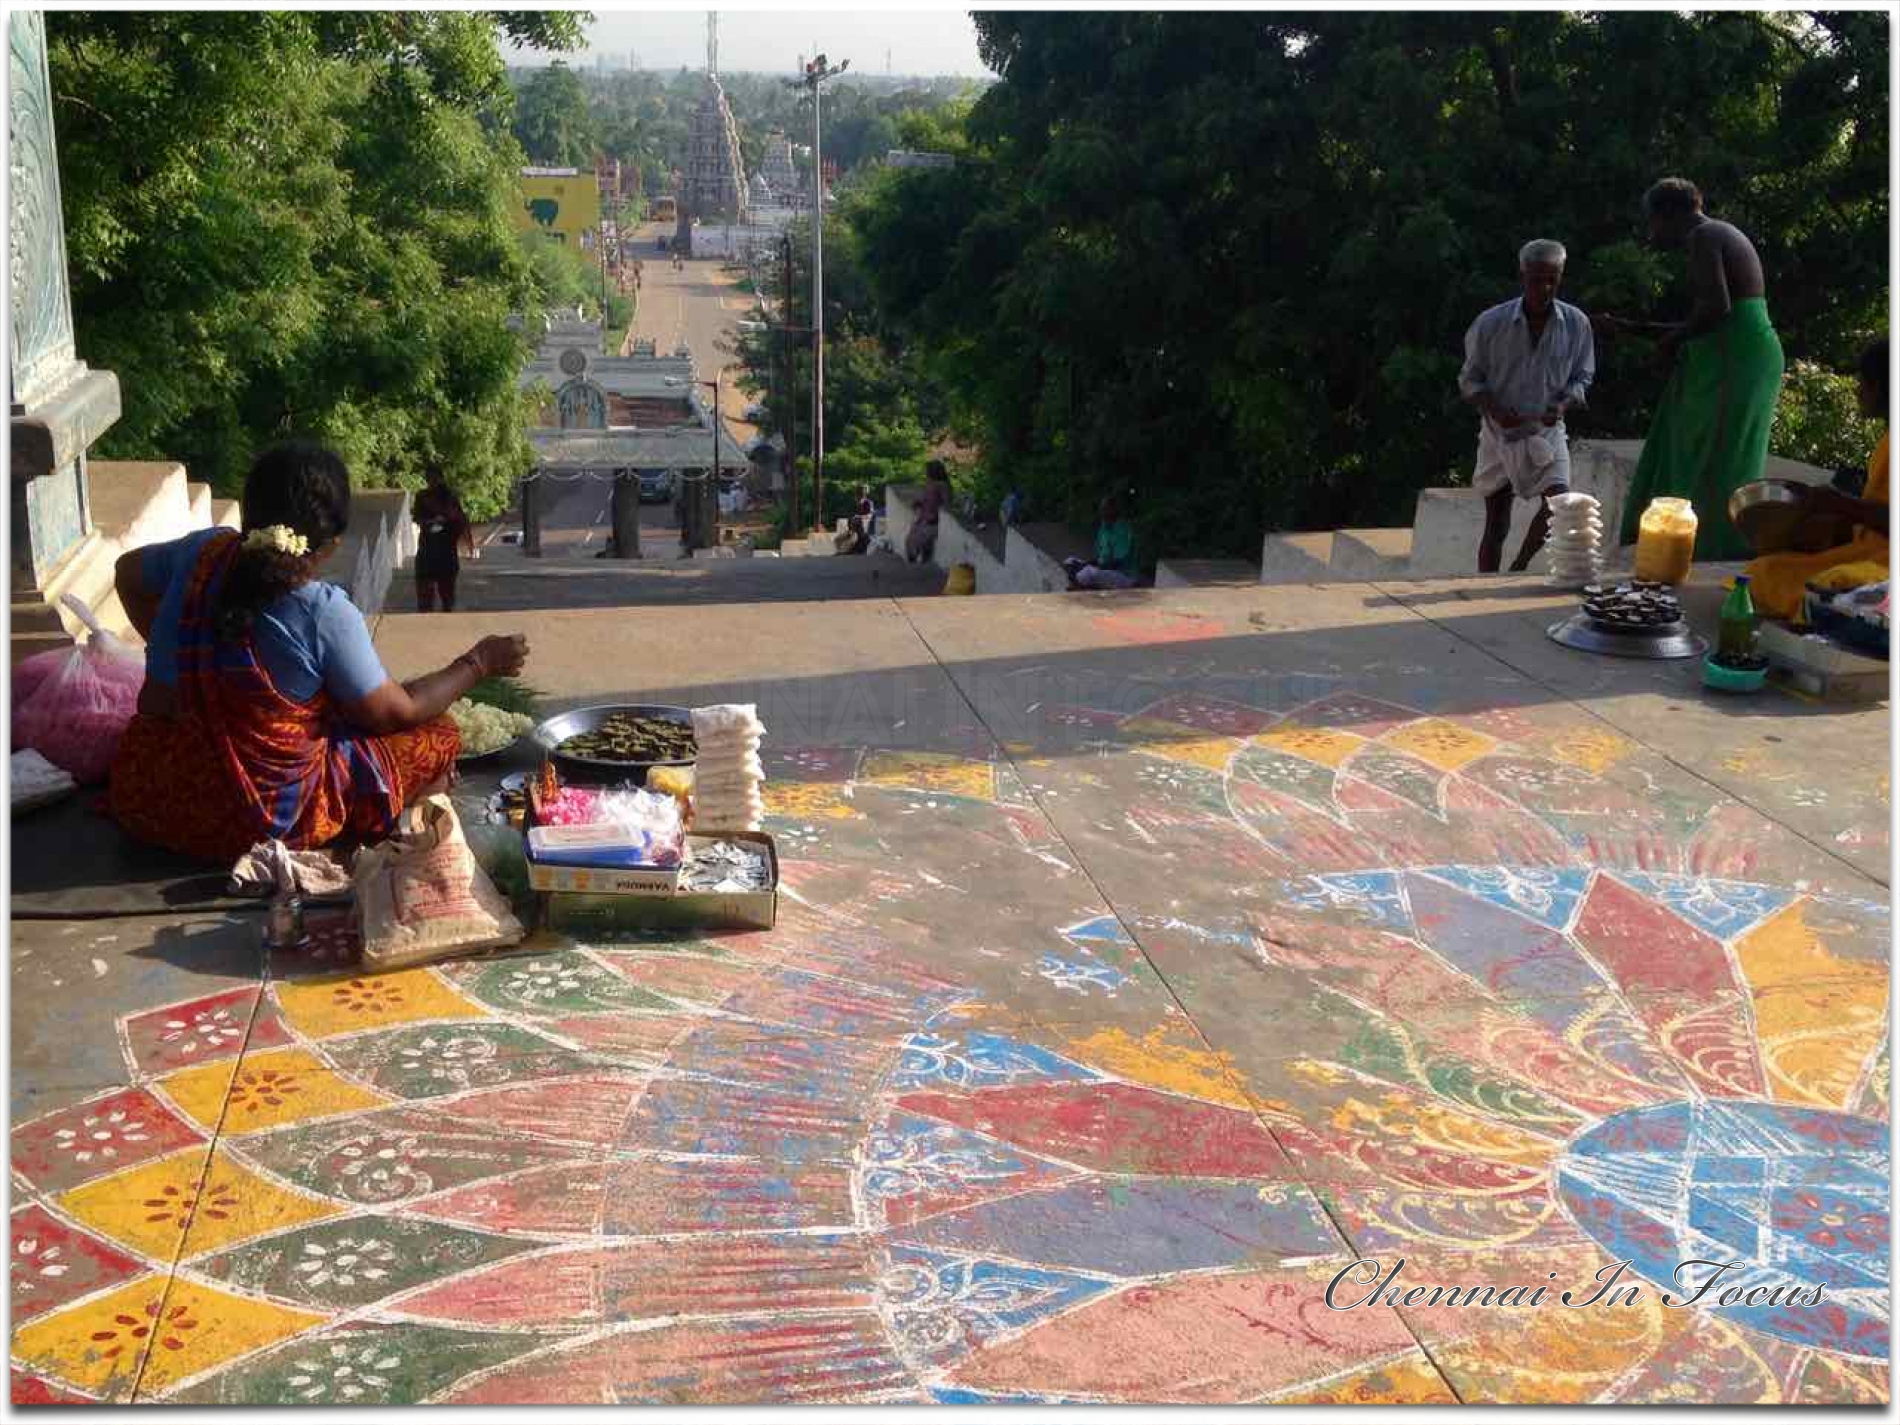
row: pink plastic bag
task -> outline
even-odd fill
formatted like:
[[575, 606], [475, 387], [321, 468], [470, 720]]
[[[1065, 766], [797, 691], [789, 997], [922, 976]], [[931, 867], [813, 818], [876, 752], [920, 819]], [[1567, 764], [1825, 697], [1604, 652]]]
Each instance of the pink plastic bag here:
[[53, 650], [25, 660], [13, 670], [12, 748], [33, 748], [83, 784], [105, 781], [120, 741], [134, 713], [145, 675], [145, 653], [100, 627], [86, 604], [67, 594], [63, 600], [89, 630], [85, 642], [68, 649]]

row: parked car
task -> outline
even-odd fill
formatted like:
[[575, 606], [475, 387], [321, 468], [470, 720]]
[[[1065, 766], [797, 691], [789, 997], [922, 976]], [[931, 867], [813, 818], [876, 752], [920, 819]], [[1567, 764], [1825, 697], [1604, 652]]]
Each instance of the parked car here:
[[640, 472], [640, 502], [645, 503], [666, 503], [674, 497], [674, 477], [672, 472], [664, 470], [648, 470]]

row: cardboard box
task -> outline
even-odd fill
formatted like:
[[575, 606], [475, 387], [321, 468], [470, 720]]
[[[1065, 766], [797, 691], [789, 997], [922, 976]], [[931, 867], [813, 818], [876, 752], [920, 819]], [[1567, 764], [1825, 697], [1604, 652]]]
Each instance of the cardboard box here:
[[593, 870], [594, 889], [582, 889], [572, 885], [544, 886], [536, 878], [537, 870], [569, 875], [580, 868], [530, 868], [531, 883], [541, 893], [541, 923], [547, 929], [572, 934], [651, 930], [767, 930], [776, 925], [779, 873], [775, 844], [768, 833], [732, 833], [713, 838], [751, 845], [766, 853], [770, 888], [746, 892], [700, 892], [634, 887], [610, 890], [603, 883], [610, 878], [646, 873]]
[[528, 857], [528, 882], [535, 891], [551, 892], [555, 891], [615, 895], [670, 895], [676, 893], [683, 868], [622, 868], [560, 865], [542, 862]]

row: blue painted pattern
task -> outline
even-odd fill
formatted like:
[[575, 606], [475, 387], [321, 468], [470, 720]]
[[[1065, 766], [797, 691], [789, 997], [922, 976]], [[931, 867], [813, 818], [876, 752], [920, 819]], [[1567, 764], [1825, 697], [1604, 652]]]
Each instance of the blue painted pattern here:
[[1644, 873], [1617, 871], [1616, 878], [1667, 905], [1671, 910], [1721, 940], [1740, 936], [1790, 903], [1796, 893], [1782, 888], [1669, 873]]
[[[1593, 1126], [1570, 1145], [1554, 1172], [1559, 1200], [1584, 1230], [1617, 1258], [1680, 1300], [1707, 1280], [1708, 1266], [1677, 1280], [1679, 1264], [1692, 1261], [1735, 1264], [1696, 1305], [1741, 1325], [1805, 1346], [1883, 1360], [1890, 1354], [1888, 1126], [1872, 1119], [1791, 1105], [1719, 1100], [1676, 1103], [1627, 1111]], [[1778, 1299], [1761, 1290], [1751, 1304], [1746, 1292], [1781, 1287]]]
[[1062, 929], [1060, 934], [1073, 941], [1090, 941], [1129, 944], [1133, 942], [1116, 916], [1104, 915]]
[[891, 1085], [898, 1090], [954, 1088], [968, 1090], [1029, 1083], [1091, 1080], [1101, 1077], [1096, 1072], [1049, 1051], [1017, 1039], [998, 1034], [972, 1033], [956, 1037], [922, 1032], [906, 1041]]
[[1389, 872], [1315, 875], [1296, 885], [1288, 897], [1294, 904], [1312, 910], [1345, 909], [1356, 911], [1378, 922], [1383, 927], [1404, 933], [1412, 931], [1411, 917], [1399, 888], [1399, 875]]
[[898, 1245], [890, 1250], [877, 1287], [901, 1351], [908, 1357], [940, 1363], [959, 1358], [1002, 1332], [1029, 1326], [1112, 1287], [1111, 1281], [1075, 1273]]
[[1555, 930], [1567, 928], [1588, 886], [1591, 873], [1584, 869], [1500, 866], [1454, 866], [1425, 868], [1424, 873], [1501, 907], [1527, 917]]

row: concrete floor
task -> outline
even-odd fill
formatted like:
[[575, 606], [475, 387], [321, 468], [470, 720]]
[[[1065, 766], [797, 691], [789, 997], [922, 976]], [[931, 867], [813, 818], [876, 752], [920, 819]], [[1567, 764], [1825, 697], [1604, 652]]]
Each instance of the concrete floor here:
[[[383, 618], [377, 642], [399, 677], [444, 662], [482, 633], [525, 626], [536, 649], [528, 677], [566, 701], [756, 701], [768, 728], [769, 801], [787, 884], [773, 932], [590, 944], [541, 939], [502, 959], [371, 976], [326, 960], [265, 964], [253, 915], [14, 922], [14, 1398], [234, 1402], [1883, 1402], [1888, 1398], [1887, 713], [1702, 694], [1690, 665], [1609, 664], [1543, 641], [1560, 601], [1502, 580], [1451, 583], [679, 608], [631, 622], [607, 610]], [[1327, 1285], [1359, 1257], [1406, 1261], [1399, 1287], [1548, 1288], [1538, 1308], [1326, 1303]], [[1664, 1307], [1655, 1284], [1682, 1258], [1748, 1261], [1741, 1285], [1821, 1286], [1823, 1306]], [[1560, 1305], [1619, 1260], [1636, 1306]]]

